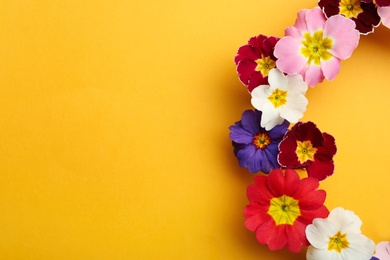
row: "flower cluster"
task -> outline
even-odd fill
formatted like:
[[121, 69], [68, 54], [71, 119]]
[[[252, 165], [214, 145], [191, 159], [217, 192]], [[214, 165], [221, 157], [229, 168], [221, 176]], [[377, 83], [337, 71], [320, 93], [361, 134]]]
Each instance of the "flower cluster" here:
[[[238, 77], [251, 95], [251, 103], [254, 109], [245, 111], [240, 120], [230, 127], [230, 136], [239, 165], [252, 173], [262, 173], [254, 177], [254, 184], [248, 185], [247, 194], [249, 202], [244, 211], [245, 225], [249, 231], [255, 232], [258, 242], [267, 246], [271, 250], [278, 250], [285, 247], [293, 252], [300, 252], [303, 246], [308, 246], [307, 259], [366, 259], [377, 260], [390, 259], [390, 242], [380, 242], [376, 248], [373, 241], [361, 233], [362, 220], [351, 211], [339, 207], [329, 212], [325, 205], [326, 191], [318, 189], [319, 182], [334, 174], [335, 167], [333, 158], [337, 150], [334, 136], [320, 131], [315, 122], [300, 122], [308, 104], [308, 100], [305, 96], [309, 86], [314, 87], [325, 79], [330, 80], [334, 79], [340, 70], [341, 61], [349, 58], [357, 47], [361, 36], [369, 34], [381, 23], [390, 28], [390, 0], [319, 0], [317, 8], [300, 10], [294, 25], [286, 28], [284, 37], [266, 36], [261, 34], [250, 38], [247, 44], [239, 48], [234, 60], [237, 68]], [[307, 177], [301, 179], [294, 169], [305, 169]]]

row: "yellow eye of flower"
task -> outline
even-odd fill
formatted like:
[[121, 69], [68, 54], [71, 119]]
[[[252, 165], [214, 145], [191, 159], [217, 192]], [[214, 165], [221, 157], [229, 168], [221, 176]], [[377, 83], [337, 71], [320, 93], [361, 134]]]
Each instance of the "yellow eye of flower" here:
[[271, 139], [269, 135], [266, 132], [262, 133], [260, 132], [254, 136], [254, 140], [253, 140], [252, 144], [255, 145], [256, 149], [263, 149], [263, 150], [271, 143]]
[[283, 196], [276, 198], [271, 199], [270, 203], [270, 207], [268, 211], [268, 213], [274, 220], [276, 224], [277, 225], [286, 224], [293, 225], [296, 219], [301, 215], [299, 206], [298, 201], [291, 197], [284, 195]]
[[334, 250], [338, 252], [339, 253], [341, 253], [342, 249], [348, 248], [349, 246], [349, 242], [346, 237], [346, 234], [341, 234], [340, 231], [339, 232], [329, 239], [328, 245], [328, 249], [329, 251]]
[[262, 77], [267, 77], [271, 69], [275, 68], [276, 64], [274, 60], [272, 60], [269, 56], [265, 57], [262, 54], [262, 58], [255, 61], [258, 65], [256, 66], [255, 70], [261, 72], [261, 74], [264, 76]]
[[287, 91], [283, 91], [278, 89], [275, 89], [271, 95], [267, 98], [269, 99], [276, 109], [277, 108], [281, 106], [286, 104], [287, 100]]
[[339, 13], [347, 18], [357, 18], [358, 15], [363, 12], [363, 8], [362, 10], [360, 3], [360, 0], [342, 0], [340, 3], [340, 9]]
[[329, 37], [323, 38], [323, 32], [324, 31], [320, 30], [311, 35], [310, 33], [306, 32], [304, 35], [304, 40], [302, 40], [302, 45], [303, 43], [304, 47], [302, 47], [301, 52], [308, 60], [307, 64], [311, 64], [311, 62], [314, 62], [314, 64], [319, 65], [321, 60], [328, 60], [332, 58], [332, 56], [329, 52], [328, 50], [332, 48], [333, 44], [333, 42]]
[[314, 148], [311, 142], [310, 141], [306, 141], [302, 142], [298, 141], [297, 142], [296, 154], [300, 163], [303, 163], [309, 160], [313, 161], [314, 160], [314, 156], [317, 150], [317, 148]]

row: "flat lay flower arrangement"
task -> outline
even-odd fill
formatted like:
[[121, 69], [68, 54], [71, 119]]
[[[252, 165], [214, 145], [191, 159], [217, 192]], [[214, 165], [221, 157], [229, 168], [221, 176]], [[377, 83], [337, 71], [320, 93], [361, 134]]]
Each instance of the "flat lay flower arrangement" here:
[[[341, 61], [349, 58], [358, 45], [360, 36], [375, 32], [374, 28], [382, 24], [390, 29], [390, 0], [320, 0], [317, 8], [299, 10], [295, 24], [285, 29], [285, 36], [281, 37], [260, 35], [250, 38], [248, 43], [239, 48], [234, 60], [239, 78], [251, 96], [251, 103], [254, 109], [243, 112], [241, 119], [229, 128], [234, 152], [240, 166], [245, 168], [251, 173], [260, 173], [247, 188], [248, 205], [244, 208], [245, 225], [248, 230], [255, 232], [256, 238], [260, 244], [267, 245], [270, 250], [278, 250], [285, 248], [296, 253], [307, 247], [306, 258], [315, 260], [328, 259], [390, 259], [390, 242], [384, 241], [376, 244], [361, 232], [362, 221], [353, 211], [340, 207], [330, 210], [325, 206], [326, 191], [319, 189], [319, 183], [334, 174], [334, 157], [337, 151], [335, 139], [332, 135], [322, 131], [312, 122], [300, 122], [309, 101], [305, 96], [308, 87], [313, 87], [325, 80], [333, 80], [339, 72]], [[307, 173], [307, 177], [301, 179], [294, 169], [304, 169]]]

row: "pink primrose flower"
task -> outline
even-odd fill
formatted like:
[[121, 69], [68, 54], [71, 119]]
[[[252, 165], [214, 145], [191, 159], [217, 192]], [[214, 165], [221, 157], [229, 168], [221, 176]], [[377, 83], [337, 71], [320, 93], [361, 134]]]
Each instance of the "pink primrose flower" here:
[[338, 74], [340, 67], [340, 61], [349, 58], [354, 50], [357, 46], [360, 38], [360, 34], [355, 28], [355, 23], [341, 15], [335, 15], [327, 19], [319, 7], [310, 10], [304, 9], [299, 12], [294, 26], [288, 27], [285, 31], [285, 36], [276, 44], [274, 53], [277, 58], [276, 66], [285, 73], [290, 74], [301, 74], [308, 85], [313, 87], [318, 83], [322, 82], [324, 79], [331, 80]]

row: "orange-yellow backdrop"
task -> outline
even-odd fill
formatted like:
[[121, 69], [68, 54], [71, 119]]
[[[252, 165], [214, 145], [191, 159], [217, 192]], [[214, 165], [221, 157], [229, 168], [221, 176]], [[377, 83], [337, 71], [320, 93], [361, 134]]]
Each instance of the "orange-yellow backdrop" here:
[[[255, 34], [283, 36], [284, 28], [293, 24], [299, 9], [315, 7], [317, 0], [294, 1], [280, 0], [270, 1], [236, 0], [214, 1], [66, 0], [0, 0], [0, 258], [5, 259], [304, 259], [305, 251], [295, 255], [287, 251], [271, 252], [256, 242], [255, 235], [244, 228], [243, 208], [247, 205], [246, 188], [253, 180], [253, 175], [239, 167], [230, 143], [228, 126], [238, 120], [244, 110], [250, 108], [250, 97], [237, 78], [233, 61], [237, 48]], [[328, 194], [326, 204], [330, 209], [339, 206], [355, 211], [363, 221], [362, 231], [376, 242], [390, 239], [388, 171], [389, 157], [389, 108], [390, 30], [380, 26], [374, 35], [363, 36], [352, 58], [342, 63], [341, 72], [334, 81], [321, 84], [308, 91], [309, 105], [303, 121], [312, 120], [323, 130], [335, 136], [338, 147], [335, 175], [321, 184]]]

